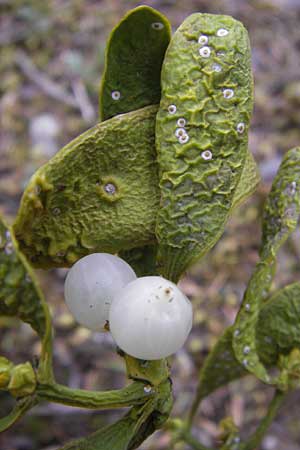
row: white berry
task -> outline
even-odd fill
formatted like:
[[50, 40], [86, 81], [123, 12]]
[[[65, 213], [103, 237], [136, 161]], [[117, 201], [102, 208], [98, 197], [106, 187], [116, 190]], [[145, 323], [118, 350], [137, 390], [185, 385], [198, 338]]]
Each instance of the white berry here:
[[174, 353], [184, 345], [192, 326], [192, 308], [191, 303], [175, 284], [159, 276], [148, 276], [139, 278], [129, 283], [116, 294], [112, 303], [109, 316], [110, 330], [118, 346], [128, 354], [137, 358], [147, 360], [155, 360], [164, 358]]
[[104, 327], [108, 319], [110, 306], [114, 294], [121, 288], [136, 278], [134, 271], [127, 263], [120, 258], [111, 254], [101, 253], [94, 253], [79, 260], [72, 266], [67, 275], [64, 288], [65, 300], [70, 311], [78, 323], [94, 331], [104, 331]]

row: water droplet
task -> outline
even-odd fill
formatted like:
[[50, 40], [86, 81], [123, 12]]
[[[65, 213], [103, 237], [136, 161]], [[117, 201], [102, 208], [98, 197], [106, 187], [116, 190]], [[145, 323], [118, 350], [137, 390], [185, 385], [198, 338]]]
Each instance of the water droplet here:
[[205, 45], [207, 44], [209, 39], [208, 40], [208, 36], [204, 35], [200, 35], [198, 41], [199, 44], [201, 45]]
[[251, 307], [249, 303], [248, 303], [246, 304], [245, 305], [245, 309], [248, 313], [250, 311]]
[[189, 137], [187, 133], [185, 135], [179, 136], [178, 140], [180, 144], [183, 144], [188, 142], [189, 141]]
[[231, 89], [224, 89], [223, 91], [223, 95], [225, 99], [229, 99], [233, 97], [234, 95], [234, 91]]
[[247, 359], [243, 359], [242, 363], [244, 367], [245, 365], [245, 368], [248, 364], [248, 360]]
[[27, 272], [25, 276], [25, 280], [27, 283], [31, 283], [32, 281], [32, 280], [29, 274]]
[[112, 99], [116, 101], [120, 99], [121, 98], [121, 94], [120, 91], [112, 91], [111, 94]]
[[250, 353], [251, 349], [250, 346], [246, 346], [243, 348], [243, 352], [245, 355]]
[[220, 51], [216, 53], [217, 56], [222, 58], [223, 57], [225, 56], [225, 52], [221, 51]]
[[11, 235], [10, 231], [7, 230], [5, 234], [5, 236], [7, 240], [11, 240]]
[[201, 153], [201, 157], [205, 160], [211, 160], [213, 156], [211, 151], [210, 150], [206, 150]]
[[54, 207], [52, 211], [53, 215], [55, 215], [56, 216], [60, 214], [61, 212], [60, 208], [56, 207], [55, 208]]
[[220, 28], [217, 32], [217, 36], [220, 37], [222, 37], [228, 35], [229, 31], [223, 28]]
[[183, 118], [179, 118], [177, 121], [177, 126], [183, 128], [181, 127], [185, 127], [186, 123], [186, 120]]
[[171, 114], [175, 114], [177, 110], [177, 107], [173, 104], [171, 105], [169, 105], [168, 110], [169, 113]]
[[217, 72], [221, 72], [222, 70], [222, 69], [221, 65], [220, 65], [216, 63], [215, 62], [212, 66], [213, 71]]
[[291, 184], [291, 195], [295, 195], [296, 191], [297, 185], [296, 181], [293, 181]]
[[199, 53], [201, 57], [208, 58], [210, 56], [211, 52], [210, 48], [206, 46], [203, 47], [199, 49]]
[[104, 189], [107, 194], [112, 195], [116, 193], [116, 186], [112, 183], [107, 183], [106, 185], [105, 183]]
[[144, 387], [144, 392], [148, 394], [152, 392], [152, 387], [149, 385], [148, 385]]
[[239, 134], [242, 134], [245, 130], [245, 124], [243, 122], [239, 122], [241, 123], [238, 123], [236, 129]]
[[183, 128], [177, 128], [175, 131], [175, 136], [178, 138], [182, 136], [185, 136], [187, 134], [185, 129]]
[[14, 252], [14, 248], [12, 242], [8, 242], [5, 246], [5, 250], [4, 250], [6, 255], [10, 255]]
[[236, 436], [235, 438], [234, 436], [233, 442], [235, 443], [239, 443], [241, 441], [240, 437]]
[[164, 24], [160, 22], [155, 22], [151, 24], [151, 27], [155, 30], [162, 30], [164, 28]]
[[241, 330], [238, 329], [234, 330], [234, 334], [233, 332], [234, 337], [238, 337], [240, 335], [240, 331]]

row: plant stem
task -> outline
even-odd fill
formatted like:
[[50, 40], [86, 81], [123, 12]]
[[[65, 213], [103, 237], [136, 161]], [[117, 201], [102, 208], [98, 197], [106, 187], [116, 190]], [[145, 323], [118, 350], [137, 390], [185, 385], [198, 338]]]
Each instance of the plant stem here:
[[30, 409], [35, 406], [38, 402], [35, 396], [29, 396], [31, 397], [26, 397], [18, 401], [12, 411], [6, 416], [2, 418], [0, 418], [0, 433], [11, 427], [14, 423], [18, 420]]
[[272, 400], [270, 404], [266, 415], [259, 425], [256, 430], [250, 438], [242, 445], [242, 450], [253, 450], [258, 447], [267, 430], [271, 424], [275, 417], [285, 398], [286, 393], [279, 390], [276, 390]]
[[199, 392], [199, 386], [198, 386], [196, 395], [193, 402], [187, 418], [186, 423], [186, 429], [189, 430], [190, 430], [194, 419], [199, 407], [200, 403], [202, 399]]
[[126, 387], [121, 389], [101, 392], [97, 391], [91, 391], [79, 389], [73, 389], [56, 383], [50, 384], [40, 384], [37, 386], [36, 393], [40, 400], [45, 400], [70, 406], [93, 409], [99, 409], [120, 408], [142, 404], [153, 395], [156, 391], [148, 392], [144, 390], [145, 384], [141, 382], [134, 382]]

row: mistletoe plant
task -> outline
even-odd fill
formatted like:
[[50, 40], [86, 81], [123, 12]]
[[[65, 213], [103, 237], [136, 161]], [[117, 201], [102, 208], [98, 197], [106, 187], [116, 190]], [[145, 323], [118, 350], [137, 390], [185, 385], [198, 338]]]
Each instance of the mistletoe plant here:
[[[238, 430], [230, 420], [223, 421], [224, 435], [221, 450], [250, 450], [257, 447], [287, 393], [300, 386], [300, 283], [291, 284], [270, 295], [270, 287], [275, 274], [277, 252], [296, 227], [300, 209], [300, 147], [286, 153], [264, 207], [260, 259], [249, 282], [236, 322], [225, 331], [208, 357], [199, 374], [199, 386], [191, 409], [185, 420], [169, 419], [172, 406], [172, 394], [168, 356], [182, 344], [190, 328], [191, 312], [189, 302], [178, 289], [176, 283], [190, 265], [205, 255], [219, 239], [231, 212], [256, 189], [259, 179], [255, 163], [248, 149], [247, 137], [252, 108], [252, 81], [248, 35], [242, 24], [230, 17], [196, 13], [187, 18], [172, 37], [168, 20], [150, 7], [141, 6], [128, 13], [114, 29], [108, 42], [104, 72], [100, 92], [100, 122], [59, 151], [54, 158], [36, 172], [25, 191], [13, 228], [0, 221], [0, 315], [14, 316], [31, 325], [41, 339], [42, 349], [37, 368], [29, 362], [16, 365], [4, 357], [0, 357], [0, 387], [16, 398], [15, 407], [8, 416], [0, 418], [0, 431], [6, 430], [31, 408], [45, 400], [78, 407], [98, 409], [130, 407], [126, 415], [115, 423], [85, 438], [66, 445], [63, 449], [123, 450], [136, 448], [154, 431], [163, 426], [172, 433], [174, 442], [183, 441], [195, 449], [208, 449], [192, 436], [191, 430], [193, 419], [202, 400], [221, 386], [250, 373], [266, 384], [275, 388], [275, 393], [266, 415], [254, 433], [242, 443]], [[65, 289], [67, 301], [76, 318], [91, 329], [110, 328], [124, 359], [130, 384], [119, 390], [96, 392], [70, 388], [57, 383], [52, 370], [52, 327], [49, 311], [31, 268], [71, 267]], [[144, 327], [145, 311], [154, 319]], [[119, 290], [112, 292], [112, 279]], [[90, 275], [82, 278], [82, 267]], [[96, 307], [92, 314], [87, 311], [87, 307]], [[109, 297], [107, 308], [102, 304]], [[177, 343], [178, 329], [182, 335]], [[107, 289], [106, 278], [111, 284]], [[155, 352], [161, 346], [162, 353]]]

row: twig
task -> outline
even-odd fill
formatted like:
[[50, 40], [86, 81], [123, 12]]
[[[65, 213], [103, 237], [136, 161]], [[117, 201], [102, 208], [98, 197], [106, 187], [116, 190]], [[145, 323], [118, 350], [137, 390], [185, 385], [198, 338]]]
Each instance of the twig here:
[[79, 108], [80, 108], [81, 114], [85, 121], [90, 123], [94, 121], [95, 119], [95, 111], [92, 104], [90, 100], [85, 86], [81, 80], [79, 79], [76, 80], [72, 82], [72, 86], [73, 92]]
[[72, 83], [72, 87], [74, 96], [68, 92], [61, 86], [57, 84], [46, 75], [38, 69], [36, 67], [28, 56], [22, 51], [18, 51], [16, 55], [16, 63], [24, 74], [44, 92], [49, 96], [74, 108], [79, 109], [84, 120], [89, 123], [93, 122], [95, 119], [95, 112], [85, 87], [81, 80], [77, 80]]
[[287, 393], [277, 390], [276, 391], [273, 398], [270, 404], [266, 415], [259, 425], [256, 430], [253, 434], [242, 446], [242, 450], [253, 450], [258, 447], [267, 430], [271, 424], [275, 417], [285, 398], [286, 394]]

